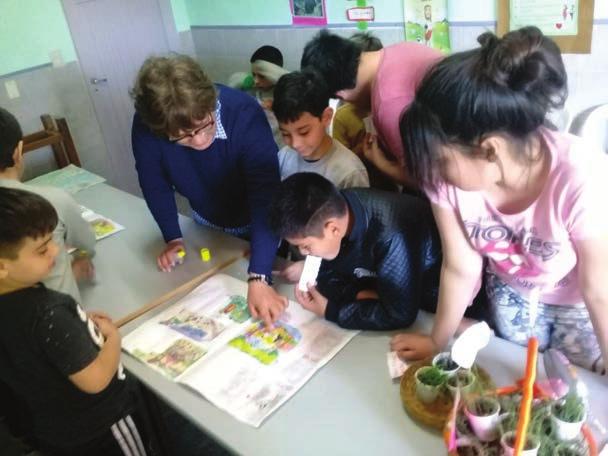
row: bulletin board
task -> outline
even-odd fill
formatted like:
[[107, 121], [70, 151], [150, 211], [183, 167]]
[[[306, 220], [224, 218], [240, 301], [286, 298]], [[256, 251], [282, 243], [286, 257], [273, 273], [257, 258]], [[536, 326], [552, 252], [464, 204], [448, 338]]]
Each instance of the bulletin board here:
[[[547, 33], [558, 45], [563, 53], [575, 53], [582, 54], [591, 52], [591, 42], [593, 22], [594, 6], [594, 0], [578, 0], [575, 2], [562, 2], [565, 8], [567, 3], [578, 3], [577, 13], [576, 34], [570, 35], [554, 35]], [[510, 30], [511, 24], [511, 19], [510, 14], [512, 1], [517, 1], [522, 2], [522, 0], [498, 0], [497, 11], [497, 35], [502, 36]], [[564, 10], [564, 17], [567, 21], [569, 11]], [[561, 25], [559, 17], [556, 21], [556, 27]], [[533, 0], [526, 0], [533, 4], [538, 3]], [[530, 23], [526, 25], [539, 25], [534, 23]]]

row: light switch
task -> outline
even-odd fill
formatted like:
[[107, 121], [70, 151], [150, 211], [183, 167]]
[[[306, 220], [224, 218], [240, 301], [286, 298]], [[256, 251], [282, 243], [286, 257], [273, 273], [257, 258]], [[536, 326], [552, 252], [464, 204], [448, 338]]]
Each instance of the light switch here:
[[15, 80], [9, 80], [5, 82], [5, 86], [9, 99], [15, 99], [20, 97], [20, 95], [17, 84]]
[[63, 67], [65, 64], [61, 50], [57, 49], [49, 51], [49, 57], [53, 67], [55, 68], [59, 67]]

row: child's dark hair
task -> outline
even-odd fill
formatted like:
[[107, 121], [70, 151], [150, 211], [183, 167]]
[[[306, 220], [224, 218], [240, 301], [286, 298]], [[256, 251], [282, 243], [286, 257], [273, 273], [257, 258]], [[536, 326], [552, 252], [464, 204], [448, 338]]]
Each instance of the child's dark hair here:
[[489, 133], [502, 133], [524, 143], [544, 123], [547, 111], [562, 107], [567, 96], [567, 76], [559, 49], [556, 44], [535, 27], [526, 27], [506, 34], [501, 40], [489, 32], [477, 37], [481, 47], [469, 51], [453, 54], [438, 62], [427, 74], [416, 92], [415, 100], [404, 113], [400, 121], [401, 136], [406, 152], [406, 163], [408, 170], [420, 184], [434, 186], [440, 178], [439, 169], [442, 145], [460, 145], [464, 152], [471, 151]]
[[269, 225], [272, 231], [282, 238], [296, 238], [312, 236], [322, 237], [324, 224], [329, 218], [343, 216], [347, 210], [347, 204], [344, 198], [331, 182], [317, 173], [296, 173], [284, 180], [280, 185], [274, 196], [269, 208]]
[[13, 157], [16, 147], [23, 137], [22, 130], [16, 118], [8, 111], [0, 107], [0, 172], [15, 165]]
[[363, 52], [377, 51], [383, 48], [383, 45], [380, 39], [368, 32], [358, 32], [351, 35], [348, 39], [358, 45]]
[[269, 62], [281, 67], [283, 66], [283, 56], [280, 50], [273, 46], [268, 45], [264, 45], [256, 50], [252, 55], [250, 59], [250, 64], [257, 60], [261, 60]]
[[301, 68], [313, 68], [321, 74], [326, 81], [330, 95], [335, 95], [335, 93], [341, 90], [354, 88], [356, 84], [357, 73], [362, 50], [357, 44], [350, 40], [331, 33], [326, 30], [321, 30], [316, 36], [307, 43], [304, 49], [301, 61]]
[[48, 235], [54, 230], [58, 222], [57, 213], [51, 204], [41, 196], [27, 191], [0, 187], [0, 258], [16, 259], [23, 242], [28, 237], [35, 239]]
[[321, 117], [324, 110], [328, 107], [329, 103], [330, 94], [323, 79], [319, 74], [309, 70], [303, 71], [296, 71], [283, 75], [278, 81], [274, 89], [274, 95], [272, 109], [277, 119], [280, 123], [284, 123], [296, 121], [303, 113], [307, 112], [316, 117]]

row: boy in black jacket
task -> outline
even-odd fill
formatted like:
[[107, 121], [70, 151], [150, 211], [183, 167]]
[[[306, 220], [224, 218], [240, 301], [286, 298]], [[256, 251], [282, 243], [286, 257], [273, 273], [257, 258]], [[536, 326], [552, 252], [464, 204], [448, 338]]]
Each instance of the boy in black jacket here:
[[[282, 182], [270, 207], [269, 216], [271, 229], [306, 255], [315, 255], [323, 258], [316, 284], [309, 284], [309, 292], [301, 292], [296, 285], [295, 297], [303, 307], [345, 328], [383, 330], [405, 328], [414, 322], [419, 308], [435, 311], [441, 263], [440, 241], [429, 204], [423, 200], [412, 196], [369, 189], [347, 189], [340, 192], [324, 177], [311, 173], [297, 173]], [[282, 272], [286, 278], [296, 282], [302, 272], [303, 261], [292, 265]]]

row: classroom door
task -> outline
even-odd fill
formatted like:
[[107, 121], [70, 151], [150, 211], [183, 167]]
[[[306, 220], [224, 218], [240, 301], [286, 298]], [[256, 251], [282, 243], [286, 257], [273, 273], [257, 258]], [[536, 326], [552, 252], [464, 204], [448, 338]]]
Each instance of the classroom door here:
[[145, 58], [152, 54], [163, 54], [169, 51], [166, 19], [168, 0], [61, 0], [82, 69], [108, 151], [112, 175], [108, 180], [111, 184], [136, 195], [141, 194], [137, 179], [131, 145], [131, 126], [134, 109], [129, 94], [138, 70]]

